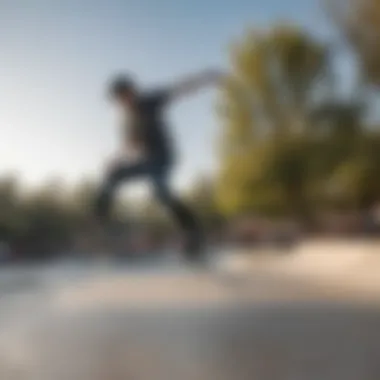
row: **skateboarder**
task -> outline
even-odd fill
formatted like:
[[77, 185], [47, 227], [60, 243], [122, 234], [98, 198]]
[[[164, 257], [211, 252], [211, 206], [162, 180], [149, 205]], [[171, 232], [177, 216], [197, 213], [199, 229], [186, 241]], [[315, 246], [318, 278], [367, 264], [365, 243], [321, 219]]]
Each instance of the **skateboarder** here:
[[222, 80], [223, 76], [220, 72], [213, 70], [206, 70], [198, 74], [186, 78], [166, 87], [146, 92], [141, 91], [135, 81], [125, 75], [118, 76], [111, 81], [109, 91], [111, 98], [120, 106], [125, 116], [129, 116], [129, 123], [125, 125], [123, 140], [124, 151], [138, 154], [138, 159], [130, 162], [123, 159], [115, 161], [106, 174], [96, 202], [96, 215], [103, 222], [107, 222], [115, 192], [122, 183], [146, 177], [152, 184], [156, 198], [166, 207], [184, 234], [184, 253], [188, 259], [199, 259], [202, 255], [202, 233], [199, 222], [193, 213], [177, 196], [169, 183], [169, 177], [176, 160], [173, 147], [173, 142], [168, 132], [164, 113], [168, 106], [175, 101], [193, 93], [204, 86], [216, 84]]

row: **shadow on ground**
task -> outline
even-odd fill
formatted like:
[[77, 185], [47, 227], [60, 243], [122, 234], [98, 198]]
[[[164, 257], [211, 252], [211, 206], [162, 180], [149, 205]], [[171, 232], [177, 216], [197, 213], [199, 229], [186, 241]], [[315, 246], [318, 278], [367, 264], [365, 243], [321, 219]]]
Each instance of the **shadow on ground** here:
[[267, 380], [287, 379], [318, 380], [380, 380], [380, 311], [374, 308], [315, 303], [288, 303], [251, 306], [232, 306], [192, 309], [142, 310], [138, 311], [118, 310], [77, 312], [73, 314], [50, 315], [33, 322], [12, 343], [3, 359], [1, 379], [40, 380], [191, 380], [250, 380], [254, 379]]

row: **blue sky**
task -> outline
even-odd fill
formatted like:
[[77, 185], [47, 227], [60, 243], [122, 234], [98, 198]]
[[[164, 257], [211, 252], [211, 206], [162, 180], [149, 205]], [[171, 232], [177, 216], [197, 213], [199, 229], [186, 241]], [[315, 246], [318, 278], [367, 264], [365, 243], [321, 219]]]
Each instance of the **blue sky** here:
[[[279, 19], [291, 20], [322, 34], [325, 23], [317, 0], [224, 0], [192, 1], [170, 0], [55, 0], [1, 0], [0, 5], [0, 40], [1, 52], [0, 75], [0, 173], [18, 170], [29, 183], [36, 183], [50, 175], [60, 175], [72, 181], [86, 175], [97, 175], [104, 161], [117, 147], [118, 130], [113, 112], [104, 95], [104, 85], [111, 74], [122, 71], [135, 72], [143, 86], [149, 87], [208, 66], [224, 66], [228, 65], [227, 46], [249, 26], [264, 27]], [[214, 113], [215, 91], [208, 91], [175, 106], [168, 115], [181, 152], [181, 162], [176, 171], [176, 182], [183, 185], [199, 173], [211, 170], [216, 165], [213, 156], [218, 129], [218, 123]]]

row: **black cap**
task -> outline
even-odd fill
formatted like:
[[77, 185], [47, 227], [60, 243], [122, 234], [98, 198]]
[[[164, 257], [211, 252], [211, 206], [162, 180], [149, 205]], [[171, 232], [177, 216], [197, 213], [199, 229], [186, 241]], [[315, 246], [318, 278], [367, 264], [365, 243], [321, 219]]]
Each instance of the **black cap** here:
[[135, 84], [134, 82], [129, 76], [125, 75], [118, 75], [111, 80], [109, 87], [109, 92], [111, 96], [120, 95], [120, 94], [124, 94], [135, 89]]

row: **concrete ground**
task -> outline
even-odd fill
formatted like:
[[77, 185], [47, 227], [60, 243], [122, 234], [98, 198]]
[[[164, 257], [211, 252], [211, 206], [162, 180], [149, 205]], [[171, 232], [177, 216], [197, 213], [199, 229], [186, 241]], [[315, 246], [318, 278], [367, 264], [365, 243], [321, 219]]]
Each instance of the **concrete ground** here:
[[[327, 254], [324, 260], [314, 252], [325, 252], [320, 246], [314, 251], [309, 247], [286, 256], [267, 255], [253, 259], [248, 256], [228, 256], [219, 262], [218, 269], [210, 272], [192, 271], [179, 266], [166, 264], [156, 269], [130, 270], [110, 267], [87, 269], [63, 270], [51, 268], [15, 269], [0, 274], [0, 359], [0, 379], [5, 380], [151, 380], [253, 380], [380, 380], [380, 293], [373, 275], [371, 282], [356, 274], [355, 267], [368, 274], [373, 273], [377, 255], [358, 255], [341, 253], [340, 264], [333, 263]], [[365, 248], [362, 244], [356, 251], [363, 253]]]

